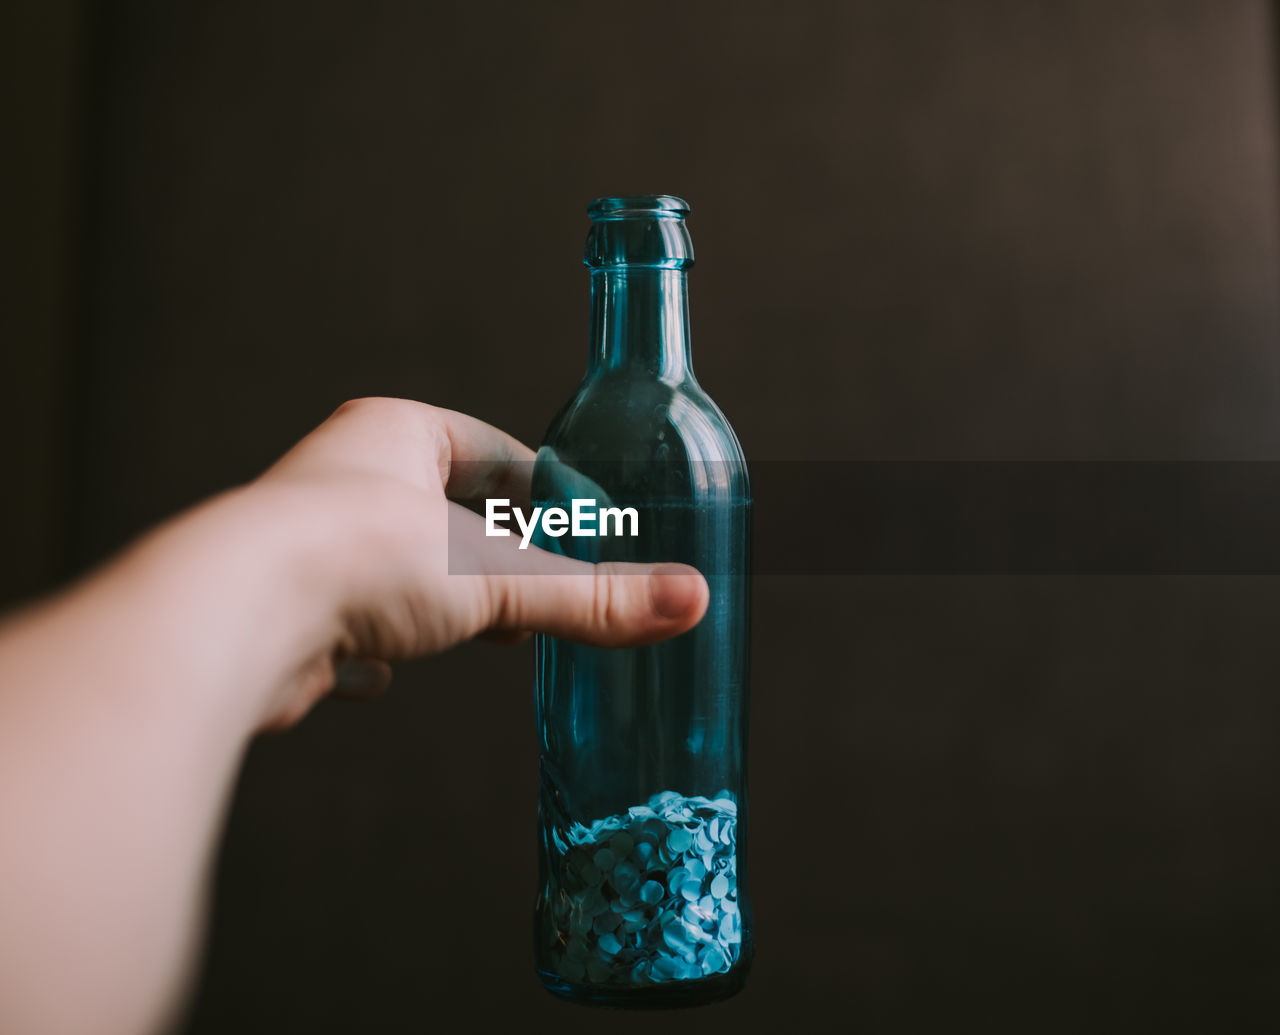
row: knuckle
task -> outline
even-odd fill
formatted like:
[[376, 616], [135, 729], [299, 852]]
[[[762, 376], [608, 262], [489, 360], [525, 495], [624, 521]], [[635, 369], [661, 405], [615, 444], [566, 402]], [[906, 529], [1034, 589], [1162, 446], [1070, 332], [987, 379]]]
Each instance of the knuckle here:
[[374, 413], [383, 408], [384, 404], [391, 401], [381, 397], [368, 396], [349, 399], [338, 406], [334, 413], [334, 417], [341, 416], [349, 417]]
[[593, 588], [590, 617], [593, 625], [601, 630], [610, 628], [617, 617], [617, 610], [619, 605], [616, 581], [608, 568], [600, 564], [594, 571]]
[[490, 578], [487, 582], [487, 620], [482, 623], [483, 627], [520, 628], [521, 606], [521, 596], [517, 585], [512, 579]]
[[447, 481], [452, 461], [452, 445], [444, 412], [432, 405], [414, 400], [391, 397], [369, 396], [350, 399], [342, 403], [334, 412], [331, 419], [357, 420], [373, 424], [390, 433], [423, 444], [423, 454], [431, 457], [434, 469], [443, 481]]
[[334, 411], [334, 416], [358, 417], [412, 427], [437, 426], [439, 422], [437, 409], [425, 403], [403, 398], [376, 396], [366, 396], [346, 400]]

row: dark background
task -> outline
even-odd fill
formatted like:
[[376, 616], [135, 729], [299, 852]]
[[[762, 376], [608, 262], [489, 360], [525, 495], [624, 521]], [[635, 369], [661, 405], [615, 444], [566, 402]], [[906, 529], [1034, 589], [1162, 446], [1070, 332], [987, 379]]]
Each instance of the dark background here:
[[[699, 264], [691, 279], [696, 369], [755, 459], [1276, 459], [1280, 446], [1280, 233], [1275, 11], [1265, 2], [1008, 3], [77, 3], [7, 6], [3, 18], [6, 213], [4, 601], [54, 586], [171, 511], [256, 473], [348, 396], [411, 395], [478, 415], [534, 443], [585, 366], [584, 204], [600, 193], [673, 192], [690, 199]], [[375, 707], [325, 703], [295, 731], [251, 749], [220, 861], [210, 949], [189, 1033], [648, 1029], [653, 1024], [773, 1030], [933, 1030], [944, 1023], [1011, 1031], [1265, 1028], [1280, 1005], [1280, 721], [1277, 580], [1245, 577], [769, 577], [757, 579], [752, 754], [752, 868], [760, 952], [742, 996], [694, 1015], [634, 1016], [564, 1006], [540, 991], [531, 973], [535, 767], [530, 651], [474, 645], [399, 670], [394, 693]]]

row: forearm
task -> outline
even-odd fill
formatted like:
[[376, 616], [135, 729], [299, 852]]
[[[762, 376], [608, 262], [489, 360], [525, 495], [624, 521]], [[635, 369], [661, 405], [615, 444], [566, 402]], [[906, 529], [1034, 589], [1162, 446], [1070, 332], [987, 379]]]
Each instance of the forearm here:
[[159, 531], [82, 584], [4, 625], [0, 640], [0, 1031], [135, 1032], [155, 1027], [170, 1011], [191, 963], [211, 852], [244, 746], [282, 686], [297, 678], [299, 665], [325, 663], [315, 652], [326, 636], [319, 610], [306, 605], [292, 548], [275, 522], [262, 522], [259, 502], [242, 492], [215, 501]]

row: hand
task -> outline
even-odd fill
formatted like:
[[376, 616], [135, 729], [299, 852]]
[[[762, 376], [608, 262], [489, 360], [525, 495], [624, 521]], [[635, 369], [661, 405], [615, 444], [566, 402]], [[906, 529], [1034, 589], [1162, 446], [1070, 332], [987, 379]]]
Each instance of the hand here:
[[[698, 572], [680, 566], [587, 565], [483, 535], [483, 519], [447, 499], [495, 493], [518, 500], [527, 495], [531, 452], [502, 433], [466, 416], [407, 401], [374, 398], [349, 403], [257, 480], [178, 516], [82, 581], [0, 623], [0, 881], [0, 1031], [132, 1032], [163, 1029], [181, 1000], [198, 944], [210, 856], [245, 745], [254, 730], [289, 726], [334, 685], [368, 694], [386, 686], [389, 660], [438, 651], [481, 633], [511, 638], [531, 629], [602, 645], [646, 644], [696, 624], [707, 606], [708, 588]], [[449, 574], [450, 549], [457, 560], [476, 575]]]
[[[683, 632], [697, 623], [708, 604], [707, 584], [695, 570], [682, 565], [587, 564], [535, 549], [519, 551], [513, 538], [485, 538], [482, 518], [451, 500], [497, 496], [527, 501], [533, 453], [510, 436], [465, 415], [406, 400], [373, 398], [350, 401], [243, 492], [267, 521], [285, 529], [300, 549], [295, 575], [312, 634], [296, 679], [273, 692], [263, 714], [264, 729], [290, 726], [335, 684], [350, 697], [377, 694], [391, 677], [386, 661], [440, 651], [479, 634], [514, 640], [534, 631], [603, 646], [643, 645]], [[481, 574], [450, 574], [450, 550], [456, 567]]]

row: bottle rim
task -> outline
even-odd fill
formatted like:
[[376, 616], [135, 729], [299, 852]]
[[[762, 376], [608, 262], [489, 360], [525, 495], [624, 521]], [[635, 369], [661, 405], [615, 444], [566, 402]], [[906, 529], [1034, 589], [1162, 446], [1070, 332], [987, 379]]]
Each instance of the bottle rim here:
[[628, 218], [639, 216], [662, 218], [682, 219], [690, 212], [690, 206], [684, 199], [671, 195], [629, 195], [625, 196], [607, 196], [594, 199], [588, 206], [588, 215], [593, 221]]

